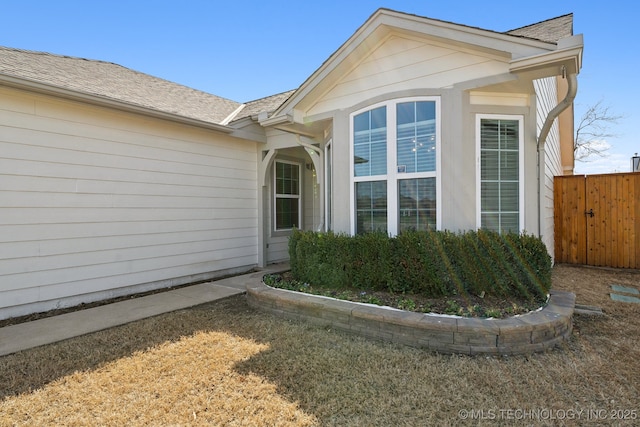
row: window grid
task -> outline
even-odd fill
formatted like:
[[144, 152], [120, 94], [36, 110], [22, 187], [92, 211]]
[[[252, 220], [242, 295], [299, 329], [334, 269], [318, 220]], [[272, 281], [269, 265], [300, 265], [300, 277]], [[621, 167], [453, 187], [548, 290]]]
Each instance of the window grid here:
[[413, 230], [426, 230], [435, 229], [436, 225], [436, 178], [419, 178], [417, 179], [404, 179], [398, 181], [400, 202], [399, 203], [399, 232]]
[[[437, 229], [439, 213], [437, 209], [439, 148], [437, 113], [439, 109], [439, 97], [425, 97], [417, 99], [390, 100], [352, 116], [352, 185], [354, 208], [352, 212], [353, 233], [358, 233], [383, 230], [393, 235], [411, 229]], [[376, 152], [385, 153], [376, 158]], [[384, 193], [384, 208], [381, 199]], [[384, 116], [384, 122], [378, 120]]]
[[356, 183], [356, 212], [357, 224], [356, 228], [358, 233], [374, 232], [377, 231], [387, 232], [387, 190], [386, 181], [367, 181]]
[[300, 165], [293, 163], [280, 161], [276, 161], [275, 165], [274, 186], [275, 199], [274, 204], [275, 208], [274, 223], [274, 227], [276, 231], [289, 230], [295, 227], [300, 227]]
[[387, 120], [386, 107], [382, 106], [362, 113], [358, 115], [354, 118], [354, 166], [355, 176], [368, 176], [383, 175], [387, 173]]
[[511, 119], [480, 119], [480, 199], [481, 203], [480, 212], [480, 227], [499, 232], [520, 232], [520, 156], [519, 120]]

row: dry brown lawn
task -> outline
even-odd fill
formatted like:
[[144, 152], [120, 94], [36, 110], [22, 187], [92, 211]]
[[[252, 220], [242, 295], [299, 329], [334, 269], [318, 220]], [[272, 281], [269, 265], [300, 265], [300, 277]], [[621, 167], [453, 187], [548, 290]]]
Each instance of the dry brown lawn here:
[[640, 305], [612, 301], [609, 297], [611, 283], [640, 288], [640, 272], [560, 266], [554, 267], [554, 288], [575, 291], [578, 303], [603, 307], [604, 317], [576, 316], [573, 338], [563, 347], [538, 355], [510, 357], [475, 357], [446, 355], [369, 340], [300, 323], [287, 321], [250, 308], [241, 296], [136, 322], [131, 324], [0, 358], [0, 425], [58, 426], [63, 425], [158, 425], [301, 426], [309, 425], [388, 426], [465, 425], [639, 425], [640, 343]]

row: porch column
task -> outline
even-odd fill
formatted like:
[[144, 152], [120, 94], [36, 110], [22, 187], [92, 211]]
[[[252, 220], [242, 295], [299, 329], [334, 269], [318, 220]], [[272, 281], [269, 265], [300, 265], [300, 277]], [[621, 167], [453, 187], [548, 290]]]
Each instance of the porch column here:
[[267, 186], [267, 176], [274, 159], [277, 153], [277, 149], [271, 149], [267, 151], [258, 151], [258, 186], [257, 190], [258, 206], [258, 248], [257, 261], [258, 267], [265, 267], [267, 264], [266, 237], [265, 233], [268, 229], [265, 225], [265, 219], [267, 215], [268, 204], [265, 205], [265, 193]]
[[[296, 135], [296, 139], [299, 145], [300, 145], [308, 150], [307, 152], [314, 166], [316, 173], [316, 181], [318, 186], [320, 206], [319, 205], [320, 223], [318, 229], [315, 231], [326, 231], [325, 216], [325, 182], [324, 177], [325, 173], [324, 164], [324, 153], [323, 149], [307, 142], [303, 141], [300, 135]], [[315, 152], [315, 156], [311, 154]]]

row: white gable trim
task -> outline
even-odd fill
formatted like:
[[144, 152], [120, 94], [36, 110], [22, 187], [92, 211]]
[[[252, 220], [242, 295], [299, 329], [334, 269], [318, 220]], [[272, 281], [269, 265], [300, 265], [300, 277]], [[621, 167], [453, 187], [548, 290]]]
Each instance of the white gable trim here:
[[[369, 52], [376, 46], [381, 43], [394, 31], [409, 32], [417, 36], [422, 36], [467, 50], [484, 51], [488, 54], [500, 57], [513, 59], [534, 57], [557, 50], [556, 44], [511, 35], [398, 12], [386, 9], [379, 9], [335, 52], [324, 62], [276, 112], [272, 116], [273, 121], [278, 116], [290, 114], [295, 109], [297, 104], [314, 90], [325, 79], [340, 66], [347, 57], [357, 53], [360, 48]], [[370, 42], [364, 46], [365, 39]]]

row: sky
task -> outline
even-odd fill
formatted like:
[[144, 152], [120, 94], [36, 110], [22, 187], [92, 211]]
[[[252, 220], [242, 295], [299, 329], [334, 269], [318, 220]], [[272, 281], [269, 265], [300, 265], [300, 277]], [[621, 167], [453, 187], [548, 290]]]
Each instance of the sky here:
[[639, 51], [633, 36], [640, 17], [635, 0], [609, 0], [606, 4], [581, 0], [492, 1], [462, 0], [437, 1], [425, 0], [339, 0], [279, 2], [249, 0], [224, 2], [217, 0], [147, 1], [141, 0], [81, 1], [73, 0], [21, 1], [1, 0], [2, 22], [0, 26], [0, 46], [10, 47], [113, 62], [123, 66], [240, 102], [245, 102], [297, 88], [380, 7], [495, 31], [506, 31], [569, 13], [574, 13], [574, 34], [584, 35], [584, 58], [575, 105], [576, 123], [588, 108], [598, 103], [609, 108], [609, 115], [623, 117], [609, 126], [609, 133], [616, 135], [601, 142], [610, 146], [607, 157], [576, 163], [575, 173], [583, 174], [630, 171], [631, 156], [640, 151], [640, 131], [632, 125], [640, 119], [640, 85], [635, 79], [640, 67]]

